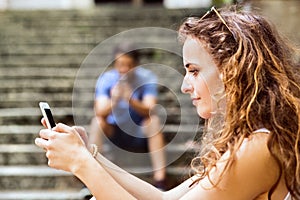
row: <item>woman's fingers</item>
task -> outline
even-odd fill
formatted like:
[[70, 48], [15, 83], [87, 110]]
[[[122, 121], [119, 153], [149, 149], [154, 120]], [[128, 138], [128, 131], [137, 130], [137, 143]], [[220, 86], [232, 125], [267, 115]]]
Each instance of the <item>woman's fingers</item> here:
[[77, 131], [84, 142], [87, 148], [89, 145], [89, 143], [87, 134], [84, 128], [80, 126], [73, 126], [73, 128]]
[[42, 129], [41, 131], [40, 129], [39, 135], [42, 139], [49, 140], [53, 135], [54, 134], [51, 130], [47, 129]]
[[39, 147], [43, 149], [47, 149], [47, 143], [48, 141], [44, 139], [40, 138], [36, 138], [35, 140], [35, 144]]
[[84, 138], [82, 138], [80, 134], [76, 128], [75, 127], [71, 127], [67, 125], [60, 123], [58, 123], [52, 130], [60, 133], [64, 133], [69, 136], [70, 137], [68, 137], [73, 144], [77, 143], [79, 144], [83, 144], [85, 147], [85, 143]]
[[[86, 149], [83, 140], [81, 139], [79, 131], [84, 131], [77, 127], [70, 127], [64, 124], [59, 123], [58, 125], [51, 130], [49, 129], [42, 129], [39, 133], [40, 137], [35, 139], [35, 144], [39, 147], [46, 150], [46, 156], [48, 159], [48, 165], [51, 167], [67, 171], [71, 171], [79, 164], [78, 159], [75, 155], [79, 155], [82, 153], [90, 155], [88, 151], [82, 151], [82, 148]], [[43, 124], [43, 119], [42, 122]]]
[[76, 130], [73, 128], [69, 126], [62, 123], [58, 123], [52, 130], [57, 132], [64, 133], [76, 133]]
[[42, 125], [46, 128], [47, 128], [47, 126], [45, 118], [43, 117], [41, 120]]
[[44, 149], [48, 150], [49, 146], [49, 140], [52, 140], [56, 138], [56, 132], [52, 131], [48, 129], [42, 129], [41, 131], [40, 129], [39, 135], [40, 137], [35, 139], [35, 144], [40, 147]]

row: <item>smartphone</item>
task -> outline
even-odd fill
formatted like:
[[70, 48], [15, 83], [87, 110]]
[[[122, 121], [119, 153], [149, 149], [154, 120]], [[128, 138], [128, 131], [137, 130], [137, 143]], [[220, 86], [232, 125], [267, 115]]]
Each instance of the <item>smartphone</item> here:
[[51, 129], [56, 126], [51, 110], [49, 105], [47, 104], [49, 103], [44, 102], [40, 102], [39, 105], [40, 108], [44, 118], [45, 118], [46, 124], [48, 129]]

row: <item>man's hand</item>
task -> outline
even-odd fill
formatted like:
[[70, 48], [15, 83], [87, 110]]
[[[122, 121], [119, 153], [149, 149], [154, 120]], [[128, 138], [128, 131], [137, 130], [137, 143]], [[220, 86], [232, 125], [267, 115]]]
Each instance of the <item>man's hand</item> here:
[[122, 97], [126, 102], [130, 102], [129, 101], [131, 97], [133, 92], [131, 86], [127, 83], [122, 83], [121, 87], [122, 89]]
[[111, 92], [111, 102], [113, 106], [113, 107], [121, 100], [122, 96], [122, 89], [120, 84], [115, 85], [113, 88], [112, 88], [110, 92]]
[[113, 105], [118, 104], [116, 103], [122, 99], [126, 101], [126, 102], [130, 102], [129, 101], [132, 95], [132, 90], [129, 84], [127, 83], [121, 82], [123, 83], [118, 83], [117, 85], [112, 88], [111, 93], [111, 100]]

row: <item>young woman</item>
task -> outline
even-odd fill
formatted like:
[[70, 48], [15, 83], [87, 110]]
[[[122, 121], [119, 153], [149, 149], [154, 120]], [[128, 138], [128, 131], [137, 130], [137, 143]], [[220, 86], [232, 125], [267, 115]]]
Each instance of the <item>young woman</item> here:
[[40, 138], [35, 139], [36, 144], [47, 151], [46, 155], [49, 160], [49, 166], [71, 172], [83, 181], [89, 188], [96, 199], [164, 199], [243, 200], [268, 200], [300, 199], [300, 117], [300, 98], [299, 70], [295, 61], [295, 52], [266, 19], [258, 15], [244, 11], [231, 8], [218, 11], [213, 8], [201, 18], [188, 18], [181, 26], [179, 30], [179, 38], [183, 45], [183, 61], [186, 72], [182, 85], [182, 92], [190, 95], [200, 117], [207, 119], [207, 124], [202, 143], [203, 148], [198, 157], [193, 160], [192, 166], [196, 170], [196, 174], [172, 190], [165, 192], [160, 191], [149, 184], [133, 176], [109, 162], [100, 154], [96, 154], [96, 147], [89, 151], [90, 145], [86, 143], [86, 132], [81, 127], [69, 127], [63, 124], [59, 124], [51, 130], [40, 130]]

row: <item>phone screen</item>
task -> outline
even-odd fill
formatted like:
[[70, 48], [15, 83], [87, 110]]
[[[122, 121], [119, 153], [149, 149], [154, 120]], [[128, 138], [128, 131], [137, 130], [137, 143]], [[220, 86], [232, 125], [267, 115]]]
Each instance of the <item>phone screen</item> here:
[[51, 127], [52, 128], [56, 126], [54, 120], [50, 109], [44, 108], [46, 114]]

